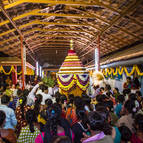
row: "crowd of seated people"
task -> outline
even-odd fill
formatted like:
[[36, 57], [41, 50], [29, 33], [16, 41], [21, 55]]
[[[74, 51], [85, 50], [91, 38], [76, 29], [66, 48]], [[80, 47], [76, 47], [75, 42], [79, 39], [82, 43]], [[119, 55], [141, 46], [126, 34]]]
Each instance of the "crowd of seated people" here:
[[[17, 83], [16, 87], [10, 92], [5, 92], [4, 90], [1, 96], [0, 113], [0, 143], [130, 143], [143, 143], [143, 98], [140, 91], [132, 92], [132, 86], [130, 82], [124, 84], [124, 89], [122, 93], [116, 87], [112, 89], [109, 84], [104, 87], [98, 87], [98, 95], [94, 96], [89, 96], [84, 93], [80, 96], [75, 96], [71, 94], [67, 96], [63, 95], [58, 92], [54, 94], [50, 94], [47, 86], [40, 82], [31, 88], [22, 90]], [[6, 90], [10, 90], [9, 86]]]

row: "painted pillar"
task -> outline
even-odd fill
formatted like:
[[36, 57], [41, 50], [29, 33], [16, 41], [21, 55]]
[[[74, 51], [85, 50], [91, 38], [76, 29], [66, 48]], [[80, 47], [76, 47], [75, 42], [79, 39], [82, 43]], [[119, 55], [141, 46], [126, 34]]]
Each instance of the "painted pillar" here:
[[14, 68], [16, 72], [12, 72], [12, 84], [16, 85], [17, 83], [17, 66], [14, 66]]
[[23, 43], [23, 39], [24, 38], [20, 37], [21, 41], [21, 61], [22, 75], [22, 88], [24, 91], [25, 85], [25, 81], [24, 68], [24, 57], [23, 52], [24, 54]]

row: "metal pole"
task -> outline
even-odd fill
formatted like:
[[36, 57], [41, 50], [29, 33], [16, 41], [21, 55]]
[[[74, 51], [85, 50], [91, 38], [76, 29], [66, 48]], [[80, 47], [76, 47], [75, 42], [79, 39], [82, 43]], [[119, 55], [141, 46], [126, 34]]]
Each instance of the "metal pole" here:
[[25, 85], [25, 81], [24, 68], [24, 64], [23, 57], [24, 59], [23, 52], [23, 39], [24, 38], [20, 37], [21, 43], [21, 62], [22, 76], [22, 88], [24, 91]]
[[98, 42], [98, 72], [100, 69], [100, 35], [98, 35], [97, 44]]

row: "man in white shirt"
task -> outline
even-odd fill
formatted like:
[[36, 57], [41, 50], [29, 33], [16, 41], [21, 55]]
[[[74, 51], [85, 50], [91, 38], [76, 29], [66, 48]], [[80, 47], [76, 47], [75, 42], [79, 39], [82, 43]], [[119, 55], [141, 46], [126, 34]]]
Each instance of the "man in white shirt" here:
[[38, 90], [36, 94], [38, 94], [42, 95], [43, 98], [42, 99], [41, 105], [45, 105], [45, 101], [48, 99], [54, 100], [53, 99], [53, 97], [49, 94], [48, 87], [45, 86], [44, 89], [45, 87], [44, 92], [40, 89], [41, 90]]
[[[39, 95], [38, 94], [42, 95], [42, 100], [41, 104], [44, 105], [45, 105], [45, 100], [47, 99], [51, 99], [54, 103], [55, 101], [55, 99], [49, 94], [48, 87], [47, 88], [44, 84], [43, 86], [43, 83], [40, 83], [35, 86], [33, 88], [30, 93], [29, 92], [27, 104], [30, 105], [35, 103], [35, 95]], [[41, 89], [38, 89], [39, 88]]]

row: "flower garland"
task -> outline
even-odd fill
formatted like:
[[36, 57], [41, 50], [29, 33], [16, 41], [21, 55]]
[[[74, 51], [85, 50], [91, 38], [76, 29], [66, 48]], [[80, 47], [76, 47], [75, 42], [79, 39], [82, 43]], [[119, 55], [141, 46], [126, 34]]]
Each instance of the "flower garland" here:
[[75, 85], [76, 81], [76, 77], [74, 74], [71, 79], [67, 82], [63, 81], [65, 80], [60, 79], [60, 76], [58, 76], [57, 81], [59, 85], [59, 86], [62, 90], [67, 91], [71, 90], [71, 88]]
[[84, 75], [76, 74], [78, 75], [74, 74], [70, 74], [72, 75], [58, 75], [57, 79], [59, 86], [62, 90], [67, 91], [72, 90], [70, 89], [76, 85], [82, 90], [84, 91], [88, 88], [89, 84], [89, 75], [87, 74], [82, 74]]
[[134, 74], [134, 72], [138, 72], [136, 73], [140, 76], [143, 76], [143, 72], [140, 72], [140, 71], [137, 65], [134, 65], [131, 71], [132, 72], [128, 72], [127, 67], [123, 67], [119, 68], [121, 67], [116, 67], [116, 69], [112, 68], [103, 69], [102, 72], [104, 76], [107, 76], [113, 74], [115, 76], [119, 74], [120, 75], [124, 74], [122, 73], [125, 72], [127, 76], [130, 76]]
[[[17, 73], [17, 75], [21, 75], [22, 73], [22, 71], [18, 72], [15, 70], [14, 66], [11, 66], [11, 70], [10, 68], [9, 72], [6, 72], [1, 64], [0, 68], [0, 72], [2, 72], [6, 75], [9, 75], [13, 72]], [[27, 67], [26, 70], [26, 75], [34, 75], [34, 70], [31, 69]]]
[[61, 74], [60, 76], [59, 74], [59, 79], [60, 77], [61, 81], [68, 82], [73, 78], [73, 75], [72, 74], [66, 75], [68, 74], [63, 75], [65, 74]]
[[18, 74], [17, 72], [14, 67], [15, 66], [11, 66], [11, 68], [9, 72], [5, 72], [5, 71], [2, 65], [0, 67], [0, 72], [2, 72], [6, 75], [10, 75], [12, 71], [13, 72], [17, 73], [17, 75], [21, 75], [22, 73], [22, 72], [21, 70]]
[[78, 79], [77, 81], [77, 85], [82, 91], [86, 91], [89, 85], [89, 80], [87, 81], [85, 85], [82, 85], [79, 81]]

